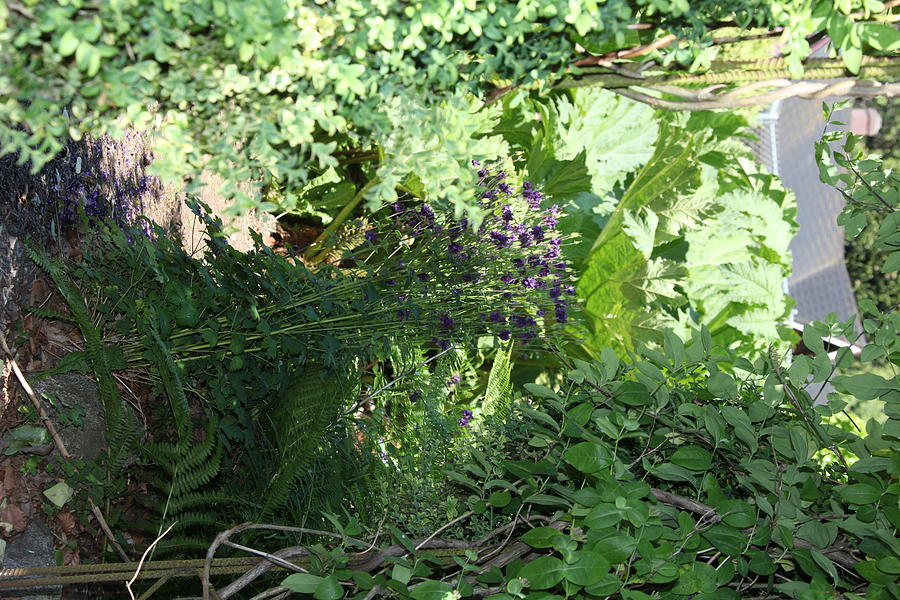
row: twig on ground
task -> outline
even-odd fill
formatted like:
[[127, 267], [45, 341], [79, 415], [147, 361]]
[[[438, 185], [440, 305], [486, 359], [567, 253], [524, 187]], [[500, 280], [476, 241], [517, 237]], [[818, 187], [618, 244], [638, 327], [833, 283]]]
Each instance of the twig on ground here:
[[234, 543], [226, 540], [223, 544], [224, 545], [252, 554], [262, 557], [286, 569], [301, 573], [309, 573], [306, 569], [282, 559], [272, 554], [268, 553], [249, 547]]
[[416, 551], [420, 549], [439, 534], [453, 525], [465, 519], [474, 514], [474, 511], [468, 511], [439, 528], [429, 536], [417, 545], [415, 547]]

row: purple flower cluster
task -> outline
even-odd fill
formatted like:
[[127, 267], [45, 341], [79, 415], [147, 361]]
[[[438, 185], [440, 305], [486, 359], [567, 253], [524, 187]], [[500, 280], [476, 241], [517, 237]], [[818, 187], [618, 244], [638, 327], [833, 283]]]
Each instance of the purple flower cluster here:
[[542, 207], [543, 194], [529, 182], [517, 187], [502, 169], [473, 162], [479, 177], [478, 204], [484, 216], [477, 230], [467, 218], [454, 219], [423, 204], [416, 204], [409, 200], [394, 202], [389, 220], [366, 234], [366, 241], [389, 250], [391, 259], [378, 267], [382, 285], [391, 280], [396, 290], [403, 289], [404, 300], [389, 311], [410, 324], [410, 334], [416, 325], [424, 328], [422, 337], [444, 350], [480, 335], [493, 334], [504, 340], [527, 342], [538, 339], [558, 323], [568, 323], [572, 288], [568, 266], [561, 259], [563, 237], [556, 229], [560, 212], [559, 206]]
[[138, 220], [138, 210], [142, 207], [145, 196], [161, 194], [162, 186], [158, 178], [145, 173], [145, 169], [153, 159], [152, 153], [147, 150], [145, 141], [140, 133], [128, 130], [121, 141], [109, 138], [89, 139], [84, 153], [78, 152], [72, 159], [72, 171], [64, 173], [58, 169], [57, 191], [61, 200], [59, 215], [64, 226], [72, 226], [80, 220], [83, 214], [91, 225], [109, 218], [123, 228], [138, 225], [144, 236], [152, 237], [150, 226], [146, 220]]
[[468, 409], [462, 411], [461, 417], [458, 421], [458, 424], [463, 427], [468, 426], [469, 422], [473, 419], [473, 412]]

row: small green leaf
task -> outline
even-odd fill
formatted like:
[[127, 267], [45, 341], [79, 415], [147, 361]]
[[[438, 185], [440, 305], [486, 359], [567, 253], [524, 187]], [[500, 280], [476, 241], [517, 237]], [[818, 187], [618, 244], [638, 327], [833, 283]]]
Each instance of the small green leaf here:
[[842, 50], [842, 58], [849, 71], [855, 75], [859, 73], [862, 59], [862, 50], [860, 47], [850, 46], [845, 46]]
[[900, 32], [896, 28], [884, 23], [866, 23], [862, 25], [862, 40], [873, 48], [883, 52], [891, 52], [900, 49]]
[[415, 600], [443, 600], [446, 596], [452, 592], [452, 587], [445, 582], [433, 580], [426, 580], [413, 588], [410, 592], [410, 596]]
[[493, 506], [498, 508], [502, 508], [506, 506], [510, 503], [511, 499], [511, 494], [506, 491], [499, 491], [491, 494], [488, 498], [487, 502]]
[[548, 548], [553, 547], [553, 540], [558, 536], [562, 535], [560, 531], [552, 527], [542, 526], [530, 530], [521, 536], [521, 541], [534, 548]]
[[733, 528], [723, 524], [717, 524], [702, 532], [702, 536], [724, 554], [735, 556], [740, 555], [743, 551], [747, 543], [748, 539], [746, 534]]
[[74, 493], [73, 489], [69, 485], [64, 482], [59, 482], [43, 492], [46, 497], [58, 508], [61, 508], [70, 500]]
[[58, 49], [60, 53], [64, 58], [74, 54], [80, 42], [78, 36], [74, 33], [73, 29], [67, 29], [60, 39]]
[[737, 388], [734, 379], [728, 374], [721, 372], [716, 372], [710, 376], [707, 385], [710, 392], [719, 398], [732, 399], [737, 396]]
[[564, 577], [567, 569], [560, 559], [552, 556], [542, 556], [524, 565], [517, 575], [526, 579], [528, 579], [529, 588], [539, 590], [551, 588], [559, 583]]
[[317, 600], [338, 600], [343, 597], [344, 591], [339, 581], [335, 575], [329, 575], [320, 582], [313, 593], [313, 597]]
[[34, 446], [40, 446], [49, 442], [50, 438], [49, 434], [45, 428], [41, 426], [31, 425], [21, 425], [9, 431], [3, 436], [3, 440], [9, 445], [3, 452], [6, 456], [14, 454], [25, 447]]
[[239, 60], [242, 62], [248, 62], [252, 57], [254, 53], [254, 46], [250, 43], [245, 41], [241, 43], [239, 50]]
[[869, 484], [861, 483], [842, 486], [838, 490], [838, 495], [846, 502], [861, 505], [872, 503], [880, 499], [882, 492]]
[[568, 581], [577, 585], [586, 586], [595, 584], [600, 582], [602, 576], [608, 573], [610, 566], [609, 561], [597, 552], [583, 550], [573, 552], [571, 556], [575, 559], [566, 566], [565, 577]]
[[408, 584], [412, 576], [412, 572], [409, 568], [399, 564], [395, 564], [392, 571], [391, 577], [404, 585]]

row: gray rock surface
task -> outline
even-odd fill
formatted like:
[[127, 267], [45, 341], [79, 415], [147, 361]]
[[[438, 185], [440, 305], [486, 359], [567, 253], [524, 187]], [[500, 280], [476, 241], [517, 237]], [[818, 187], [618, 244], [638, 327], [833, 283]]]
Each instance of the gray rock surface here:
[[[106, 444], [104, 410], [96, 384], [92, 379], [78, 373], [64, 373], [35, 381], [32, 385], [36, 394], [41, 398], [50, 417], [58, 429], [61, 439], [72, 456], [89, 460], [97, 458]], [[64, 415], [72, 415], [83, 410], [83, 424], [80, 428], [73, 425], [65, 425]], [[51, 406], [51, 402], [41, 395], [46, 395], [54, 400], [56, 407]]]
[[[25, 531], [17, 538], [7, 545], [5, 554], [0, 563], [4, 569], [21, 568], [29, 568], [56, 565], [54, 550], [54, 543], [55, 539], [49, 529], [37, 520], [32, 520]], [[62, 586], [51, 586], [46, 588], [22, 589], [10, 593], [21, 600], [59, 600], [62, 592]]]

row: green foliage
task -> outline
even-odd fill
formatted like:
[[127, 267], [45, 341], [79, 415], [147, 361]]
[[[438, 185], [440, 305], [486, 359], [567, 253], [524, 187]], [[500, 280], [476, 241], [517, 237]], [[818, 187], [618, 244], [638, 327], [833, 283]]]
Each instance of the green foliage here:
[[[460, 184], [472, 179], [465, 166], [469, 159], [491, 158], [498, 146], [467, 143], [490, 121], [490, 110], [474, 114], [480, 103], [465, 94], [511, 85], [542, 89], [582, 70], [572, 65], [587, 52], [599, 54], [651, 42], [671, 33], [683, 41], [656, 49], [647, 56], [669, 71], [706, 68], [715, 54], [712, 31], [721, 26], [783, 28], [782, 41], [794, 77], [800, 77], [810, 34], [826, 31], [852, 72], [857, 72], [863, 55], [891, 52], [898, 44], [894, 30], [882, 23], [857, 22], [853, 12], [862, 10], [866, 19], [885, 6], [869, 0], [812, 3], [743, 1], [737, 3], [652, 1], [635, 5], [617, 1], [586, 3], [538, 0], [479, 3], [472, 0], [418, 0], [412, 3], [339, 1], [322, 3], [298, 0], [240, 5], [218, 2], [155, 2], [120, 3], [112, 9], [84, 2], [61, 4], [37, 2], [3, 8], [0, 17], [0, 91], [7, 100], [0, 108], [0, 154], [14, 153], [37, 169], [64, 147], [68, 137], [119, 133], [127, 126], [153, 130], [156, 172], [170, 179], [188, 176], [198, 186], [200, 169], [208, 169], [226, 179], [225, 193], [237, 195], [239, 211], [259, 205], [259, 186], [237, 187], [238, 182], [278, 183], [290, 195], [300, 195], [309, 182], [342, 163], [378, 159], [381, 184], [368, 192], [371, 205], [393, 198], [396, 183], [413, 169], [430, 197], [455, 204], [459, 211], [474, 208]], [[372, 143], [377, 146], [376, 157], [369, 156]], [[650, 27], [635, 31], [637, 22]]]
[[612, 342], [619, 349], [631, 348], [638, 341], [661, 343], [663, 328], [674, 327], [684, 336], [697, 321], [709, 326], [717, 342], [746, 349], [762, 347], [781, 338], [774, 325], [787, 316], [791, 304], [780, 283], [791, 272], [788, 245], [793, 234], [793, 199], [772, 176], [757, 171], [746, 150], [728, 140], [746, 125], [739, 116], [696, 113], [688, 119], [663, 117], [654, 154], [632, 180], [591, 247], [578, 288], [580, 297], [584, 299], [591, 332], [586, 345], [596, 350]]
[[[846, 201], [837, 223], [843, 226], [848, 239], [846, 259], [860, 307], [872, 302], [881, 311], [896, 310], [900, 296], [897, 283], [900, 261], [900, 174], [884, 167], [878, 156], [869, 154], [859, 135], [846, 135], [840, 131], [830, 131], [816, 145], [821, 181], [835, 187]], [[823, 109], [830, 125], [840, 125], [829, 119], [838, 106], [825, 104]], [[843, 144], [835, 151], [829, 144], [843, 139]]]
[[85, 352], [77, 356], [96, 376], [101, 401], [103, 405], [106, 430], [108, 470], [117, 471], [126, 460], [136, 440], [136, 422], [130, 410], [124, 409], [117, 385], [114, 380], [112, 373], [118, 362], [109, 359], [116, 356], [103, 342], [101, 331], [93, 322], [80, 290], [75, 287], [60, 263], [32, 249], [28, 249], [29, 257], [49, 274], [69, 307], [73, 318], [80, 330], [85, 341]]
[[[475, 452], [456, 465], [451, 481], [474, 493], [467, 506], [478, 515], [488, 509], [477, 493], [490, 494], [487, 504], [501, 518], [519, 522], [517, 544], [499, 544], [510, 556], [498, 564], [490, 559], [500, 550], [491, 542], [454, 542], [457, 554], [468, 553], [466, 561], [428, 561], [429, 549], [413, 552], [411, 545], [392, 571], [388, 565], [365, 584], [384, 586], [402, 597], [421, 598], [440, 581], [449, 582], [439, 592], [479, 598], [491, 588], [511, 598], [542, 591], [549, 594], [623, 598], [742, 598], [750, 595], [783, 598], [829, 597], [835, 592], [852, 597], [891, 598], [897, 591], [894, 570], [898, 560], [898, 480], [896, 423], [900, 420], [900, 378], [835, 378], [835, 387], [862, 398], [879, 396], [888, 406], [886, 423], [869, 422], [866, 438], [831, 426], [825, 421], [844, 404], [837, 399], [815, 408], [805, 388], [808, 374], [828, 376], [832, 366], [823, 353], [815, 361], [801, 356], [787, 369], [772, 355], [759, 355], [753, 362], [712, 344], [708, 330], [696, 331], [686, 344], [670, 333], [663, 351], [642, 348], [625, 364], [608, 352], [600, 362], [575, 361], [564, 392], [532, 384], [533, 402], [518, 404], [513, 419], [522, 423], [515, 460], [487, 461]], [[316, 577], [336, 576], [353, 590], [363, 580], [346, 571], [324, 569]], [[894, 334], [883, 347], [895, 368], [900, 365], [900, 339]], [[878, 329], [897, 332], [897, 315], [872, 315]], [[739, 380], [719, 369], [721, 364], [737, 364], [744, 374]], [[813, 459], [818, 448], [837, 459], [824, 465]], [[815, 327], [833, 333], [849, 325], [816, 323]], [[852, 451], [858, 460], [845, 459]]]

